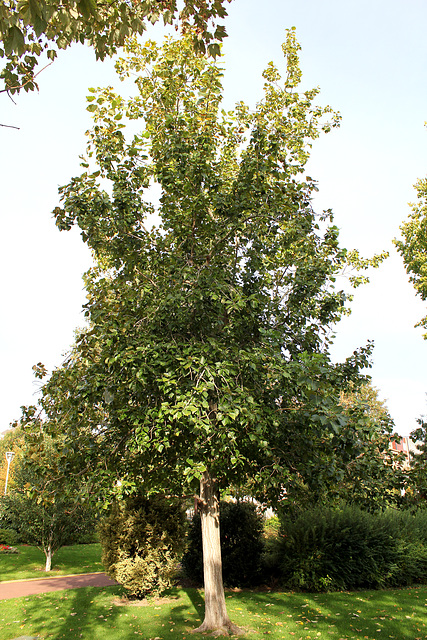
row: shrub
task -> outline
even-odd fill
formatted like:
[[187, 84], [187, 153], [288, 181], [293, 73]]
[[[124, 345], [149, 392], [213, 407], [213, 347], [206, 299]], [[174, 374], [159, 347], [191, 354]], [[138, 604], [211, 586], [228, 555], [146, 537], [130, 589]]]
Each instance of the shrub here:
[[382, 517], [388, 520], [398, 542], [398, 552], [396, 558], [396, 567], [390, 582], [394, 586], [404, 586], [427, 581], [427, 511], [420, 510], [414, 513], [408, 511], [394, 512], [388, 512]]
[[124, 586], [132, 597], [142, 598], [150, 594], [155, 595], [172, 585], [176, 572], [178, 558], [183, 549], [185, 537], [185, 516], [182, 506], [177, 502], [169, 501], [159, 496], [150, 497], [136, 496], [114, 503], [109, 516], [99, 524], [99, 534], [102, 547], [102, 561], [108, 574]]
[[10, 546], [16, 545], [18, 542], [18, 536], [17, 532], [13, 529], [7, 528], [0, 528], [0, 544]]
[[427, 519], [423, 516], [412, 515], [408, 512], [367, 513], [355, 507], [344, 507], [338, 510], [320, 508], [307, 511], [294, 520], [283, 519], [278, 539], [270, 548], [266, 563], [271, 576], [276, 576], [284, 587], [315, 591], [368, 588], [379, 588], [387, 586], [401, 586], [427, 581]]
[[[263, 517], [254, 504], [246, 502], [221, 502], [220, 509], [220, 527], [223, 579], [225, 586], [240, 587], [252, 586], [259, 583], [261, 579], [261, 560], [263, 548]], [[192, 521], [188, 537], [188, 546], [182, 561], [182, 565], [186, 576], [198, 584], [203, 584], [203, 562], [201, 524], [199, 515], [195, 514]]]

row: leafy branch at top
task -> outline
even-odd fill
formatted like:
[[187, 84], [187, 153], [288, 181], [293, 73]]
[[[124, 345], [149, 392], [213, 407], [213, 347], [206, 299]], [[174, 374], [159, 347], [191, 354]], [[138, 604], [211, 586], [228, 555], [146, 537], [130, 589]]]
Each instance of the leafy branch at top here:
[[225, 28], [215, 22], [226, 16], [225, 4], [232, 0], [185, 0], [179, 12], [177, 0], [4, 0], [0, 5], [0, 55], [6, 62], [0, 76], [4, 81], [6, 91], [16, 93], [22, 89], [29, 91], [36, 89], [35, 72], [40, 56], [44, 55], [52, 62], [57, 56], [58, 50], [67, 48], [73, 43], [84, 43], [92, 47], [98, 60], [114, 54], [129, 36], [143, 33], [149, 23], [153, 24], [162, 19], [165, 25], [180, 25], [184, 33], [191, 29], [194, 49], [200, 52], [208, 51], [210, 55], [217, 56], [220, 52], [219, 43], [226, 35]]

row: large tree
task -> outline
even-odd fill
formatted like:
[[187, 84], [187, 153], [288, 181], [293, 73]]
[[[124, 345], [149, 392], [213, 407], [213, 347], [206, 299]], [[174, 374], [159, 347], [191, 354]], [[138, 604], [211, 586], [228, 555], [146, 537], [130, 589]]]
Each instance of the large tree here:
[[97, 58], [101, 60], [117, 51], [129, 36], [143, 33], [149, 23], [153, 24], [162, 19], [165, 24], [180, 23], [184, 32], [191, 27], [193, 34], [193, 44], [197, 50], [203, 51], [207, 48], [211, 55], [219, 55], [219, 43], [225, 35], [224, 27], [214, 23], [217, 19], [226, 16], [225, 3], [232, 0], [183, 0], [179, 11], [177, 0], [79, 0], [3, 0], [0, 4], [0, 57], [5, 59], [6, 63], [0, 75], [5, 84], [5, 91], [12, 93], [19, 92], [22, 88], [28, 92], [36, 87], [37, 65], [41, 56], [45, 55], [45, 61], [54, 60], [59, 49], [64, 49], [76, 42], [85, 43], [93, 47]]
[[[60, 230], [78, 225], [98, 264], [86, 275], [88, 328], [81, 332], [69, 358], [45, 384], [41, 405], [48, 422], [42, 424], [34, 414], [28, 423], [65, 434], [67, 441], [66, 467], [73, 458], [102, 486], [120, 480], [122, 490], [164, 491], [181, 495], [199, 488], [198, 505], [202, 519], [206, 610], [201, 630], [234, 628], [227, 615], [221, 576], [218, 491], [234, 485], [267, 502], [276, 501], [302, 479], [313, 488], [332, 481], [339, 461], [332, 449], [346, 422], [338, 391], [360, 378], [360, 368], [366, 365], [369, 348], [358, 351], [342, 364], [334, 365], [329, 357], [330, 330], [345, 309], [346, 293], [334, 288], [335, 278], [350, 261], [366, 268], [368, 263], [340, 248], [331, 210], [316, 214], [311, 203], [317, 183], [304, 173], [312, 140], [338, 124], [340, 118], [330, 109], [312, 104], [319, 90], [299, 91], [298, 45], [291, 29], [283, 46], [286, 65], [284, 80], [271, 62], [264, 73], [264, 99], [252, 110], [240, 102], [232, 112], [222, 111], [221, 67], [195, 52], [190, 39], [141, 46], [132, 40], [117, 67], [122, 78], [136, 75], [136, 96], [126, 100], [107, 89], [93, 91], [88, 106], [94, 117], [83, 174], [61, 189], [61, 203], [54, 213]], [[157, 183], [158, 201], [150, 194]], [[128, 135], [125, 120], [136, 134]]]

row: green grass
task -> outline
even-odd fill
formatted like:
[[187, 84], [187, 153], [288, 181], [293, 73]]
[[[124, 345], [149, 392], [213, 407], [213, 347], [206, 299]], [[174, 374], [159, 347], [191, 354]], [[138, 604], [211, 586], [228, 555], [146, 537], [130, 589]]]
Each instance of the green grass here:
[[[425, 640], [427, 636], [427, 586], [395, 590], [323, 594], [295, 594], [242, 591], [226, 594], [229, 614], [233, 621], [247, 630], [245, 636], [252, 640], [260, 640], [268, 636], [270, 640], [376, 640], [380, 639], [411, 640]], [[127, 606], [115, 604], [114, 599], [121, 591], [119, 587], [77, 589], [10, 600], [0, 602], [0, 640], [6, 640], [23, 635], [38, 635], [41, 639], [128, 640], [141, 637], [147, 640], [191, 640], [191, 630], [200, 623], [203, 613], [203, 593], [194, 589], [177, 589], [170, 591], [168, 601], [153, 601], [146, 606]]]
[[54, 554], [51, 573], [44, 572], [45, 564], [45, 556], [42, 550], [29, 546], [18, 546], [20, 554], [0, 554], [0, 581], [18, 580], [74, 574], [87, 573], [103, 571], [103, 567], [100, 560], [101, 554], [101, 548], [99, 544], [89, 544], [85, 545], [64, 546]]

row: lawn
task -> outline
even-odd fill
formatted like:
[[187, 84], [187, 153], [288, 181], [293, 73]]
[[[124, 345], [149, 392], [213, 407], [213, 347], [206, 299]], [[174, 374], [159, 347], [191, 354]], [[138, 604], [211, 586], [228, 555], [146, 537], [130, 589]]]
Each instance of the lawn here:
[[[246, 629], [245, 637], [251, 640], [260, 640], [266, 636], [273, 640], [376, 640], [380, 639], [410, 640], [427, 640], [427, 587], [417, 587], [397, 590], [323, 594], [303, 594], [253, 591], [227, 592], [228, 611], [233, 621]], [[175, 589], [170, 591], [168, 598], [161, 601], [152, 601], [144, 606], [125, 606], [118, 597], [121, 592], [119, 587], [102, 588], [84, 588], [9, 600], [0, 602], [0, 640], [6, 640], [23, 635], [38, 636], [42, 639], [127, 640], [141, 637], [147, 640], [190, 640], [191, 630], [199, 624], [203, 613], [203, 596], [201, 591], [194, 589]]]
[[[256, 640], [269, 636], [270, 640], [372, 640], [384, 639], [405, 640], [427, 640], [427, 586], [393, 590], [323, 594], [304, 594], [258, 591], [226, 591], [229, 614], [233, 621], [246, 630], [245, 637]], [[203, 592], [196, 589], [173, 589], [164, 600], [144, 602], [143, 606], [125, 605], [120, 598], [123, 590], [119, 587], [77, 589], [0, 601], [0, 640], [26, 635], [44, 638], [75, 640], [129, 640], [138, 636], [148, 640], [190, 640], [191, 630], [200, 624], [203, 614]], [[54, 555], [54, 567], [50, 575], [58, 575], [102, 571], [99, 544], [67, 546], [61, 549]], [[0, 555], [0, 581], [45, 577], [43, 552], [33, 547], [21, 546], [19, 555]]]
[[99, 544], [88, 544], [86, 545], [76, 545], [63, 547], [54, 554], [51, 571], [47, 573], [44, 571], [45, 563], [45, 554], [34, 546], [18, 546], [19, 554], [0, 554], [0, 581], [19, 580], [65, 575], [104, 571], [100, 560], [101, 554], [101, 548]]

